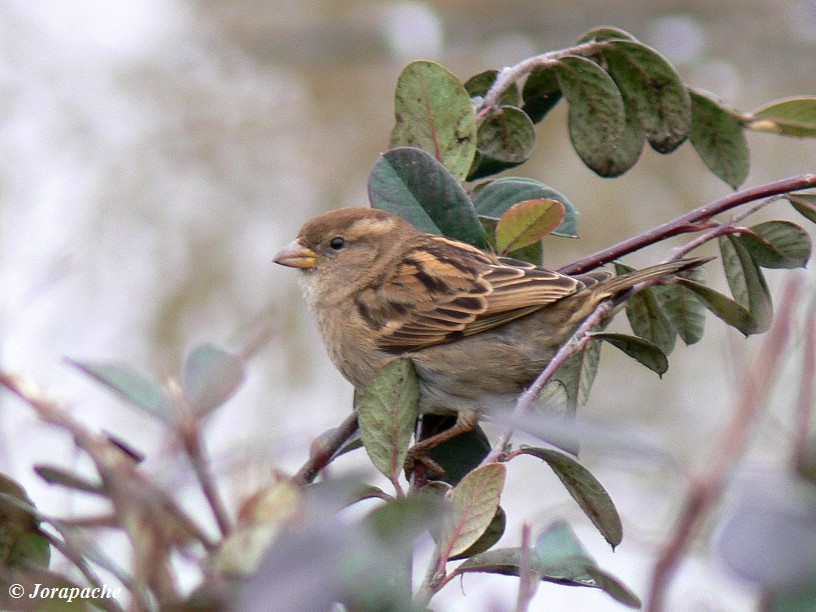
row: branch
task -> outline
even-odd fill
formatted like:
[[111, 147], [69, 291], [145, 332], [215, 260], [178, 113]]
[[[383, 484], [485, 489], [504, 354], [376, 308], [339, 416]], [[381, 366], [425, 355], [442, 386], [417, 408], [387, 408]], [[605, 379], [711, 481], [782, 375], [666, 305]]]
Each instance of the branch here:
[[484, 111], [499, 104], [501, 97], [511, 85], [515, 84], [535, 70], [550, 67], [556, 64], [558, 60], [566, 56], [577, 55], [587, 56], [592, 55], [607, 44], [602, 41], [592, 41], [567, 48], [542, 54], [528, 58], [511, 67], [505, 67], [498, 74], [493, 84], [485, 95], [482, 102], [476, 110], [477, 116], [482, 116]]
[[50, 399], [46, 397], [30, 382], [5, 372], [0, 372], [0, 386], [4, 386], [30, 406], [44, 421], [67, 431], [72, 435], [76, 445], [86, 451], [94, 463], [110, 496], [122, 526], [132, 518], [132, 506], [142, 506], [142, 510], [153, 510], [157, 515], [164, 514], [200, 542], [208, 550], [214, 550], [217, 544], [192, 521], [169, 495], [154, 484], [134, 465], [132, 458], [108, 440], [93, 433]]
[[357, 411], [353, 411], [338, 427], [326, 431], [314, 441], [310, 450], [310, 455], [307, 461], [292, 478], [292, 482], [301, 486], [310, 483], [317, 475], [331, 460], [347, 440], [358, 430]]
[[727, 482], [728, 476], [745, 449], [752, 424], [757, 420], [772, 384], [790, 334], [792, 313], [802, 286], [801, 278], [797, 278], [788, 283], [781, 302], [780, 311], [773, 326], [765, 338], [754, 366], [744, 371], [739, 393], [735, 401], [731, 419], [707, 465], [711, 466], [709, 473], [695, 483], [689, 492], [671, 538], [664, 548], [655, 565], [646, 607], [647, 612], [660, 612], [664, 607], [666, 592], [669, 582], [698, 525], [721, 494]]
[[577, 260], [559, 269], [559, 272], [566, 274], [579, 274], [596, 268], [628, 254], [673, 236], [696, 232], [707, 228], [704, 224], [717, 215], [734, 208], [753, 201], [780, 195], [794, 191], [808, 189], [816, 187], [816, 174], [804, 174], [765, 184], [720, 198], [712, 203], [701, 206], [657, 227], [620, 242], [607, 248]]

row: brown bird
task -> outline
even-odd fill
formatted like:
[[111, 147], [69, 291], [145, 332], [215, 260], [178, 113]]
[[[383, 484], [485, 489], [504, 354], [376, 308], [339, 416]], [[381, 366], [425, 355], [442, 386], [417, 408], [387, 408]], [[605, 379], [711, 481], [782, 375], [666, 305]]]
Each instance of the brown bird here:
[[573, 277], [510, 258], [496, 256], [464, 243], [419, 231], [408, 222], [389, 212], [366, 208], [344, 208], [320, 215], [304, 224], [297, 238], [276, 255], [274, 262], [301, 270], [300, 279], [304, 297], [315, 316], [328, 354], [343, 376], [362, 392], [385, 364], [398, 357], [411, 357], [420, 382], [420, 413], [458, 415], [454, 427], [414, 445], [405, 468], [419, 460], [433, 468], [426, 456], [429, 449], [476, 426], [480, 414], [500, 406], [512, 406], [521, 392], [533, 381], [575, 329], [605, 299], [617, 297], [640, 282], [660, 278], [703, 263], [707, 259], [689, 259], [669, 262], [617, 277], [603, 270]]

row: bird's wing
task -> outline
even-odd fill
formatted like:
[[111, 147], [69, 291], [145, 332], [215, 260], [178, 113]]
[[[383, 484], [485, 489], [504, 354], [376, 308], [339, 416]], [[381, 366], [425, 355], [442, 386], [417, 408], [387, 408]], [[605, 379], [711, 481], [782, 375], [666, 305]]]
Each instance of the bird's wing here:
[[355, 302], [359, 312], [375, 331], [377, 346], [382, 350], [396, 354], [413, 351], [484, 331], [524, 316], [577, 291], [584, 286], [582, 282], [567, 276], [512, 259], [495, 257], [467, 245], [439, 237], [424, 239], [405, 253], [392, 272], [355, 296]]

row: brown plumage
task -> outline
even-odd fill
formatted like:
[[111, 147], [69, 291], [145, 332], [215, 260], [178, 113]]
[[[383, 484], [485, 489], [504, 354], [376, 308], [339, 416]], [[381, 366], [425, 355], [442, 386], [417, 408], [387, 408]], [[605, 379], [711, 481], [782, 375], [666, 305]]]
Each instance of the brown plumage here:
[[315, 315], [324, 343], [334, 364], [355, 387], [364, 390], [378, 370], [395, 357], [406, 356], [414, 361], [420, 383], [420, 412], [441, 414], [457, 413], [466, 430], [476, 422], [478, 414], [497, 406], [512, 404], [550, 360], [578, 324], [589, 315], [602, 300], [619, 295], [640, 282], [669, 275], [705, 262], [701, 259], [669, 262], [618, 277], [602, 270], [574, 277], [509, 258], [499, 257], [460, 242], [419, 231], [403, 219], [384, 211], [362, 208], [346, 208], [323, 214], [306, 223], [295, 240], [276, 255], [275, 262], [302, 270], [301, 281], [305, 299]]

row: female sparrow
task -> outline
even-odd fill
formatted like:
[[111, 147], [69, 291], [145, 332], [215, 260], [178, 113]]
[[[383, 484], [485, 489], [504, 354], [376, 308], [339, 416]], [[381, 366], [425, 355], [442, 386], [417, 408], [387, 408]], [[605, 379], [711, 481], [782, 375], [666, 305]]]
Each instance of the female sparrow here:
[[616, 297], [640, 282], [663, 277], [703, 263], [706, 259], [675, 260], [619, 277], [602, 270], [578, 276], [569, 276], [511, 258], [495, 256], [464, 243], [420, 231], [393, 213], [367, 208], [343, 208], [317, 216], [303, 226], [297, 238], [276, 255], [274, 262], [301, 270], [300, 279], [305, 300], [316, 317], [322, 339], [335, 366], [358, 390], [364, 390], [378, 371], [391, 360], [402, 356], [413, 359], [420, 386], [419, 411], [423, 413], [458, 415], [454, 427], [414, 445], [408, 458], [412, 464], [440, 443], [475, 427], [479, 414], [499, 406], [511, 406], [578, 326], [603, 300]]

